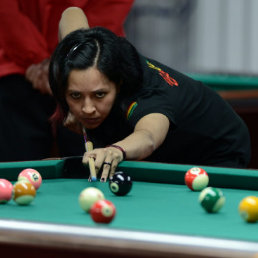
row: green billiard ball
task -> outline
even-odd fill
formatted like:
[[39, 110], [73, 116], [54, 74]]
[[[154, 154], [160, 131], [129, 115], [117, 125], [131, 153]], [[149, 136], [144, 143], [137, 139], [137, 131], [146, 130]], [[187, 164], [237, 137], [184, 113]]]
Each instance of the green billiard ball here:
[[199, 201], [202, 207], [209, 213], [215, 213], [219, 211], [224, 205], [225, 201], [225, 198], [222, 191], [220, 189], [212, 187], [208, 187], [203, 190], [202, 191], [199, 196]]

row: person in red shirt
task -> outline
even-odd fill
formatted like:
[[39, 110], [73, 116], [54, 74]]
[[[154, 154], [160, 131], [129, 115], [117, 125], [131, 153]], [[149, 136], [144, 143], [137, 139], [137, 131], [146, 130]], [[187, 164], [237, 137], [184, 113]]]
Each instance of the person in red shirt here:
[[[30, 160], [46, 158], [51, 157], [51, 150], [53, 143], [53, 136], [51, 126], [49, 119], [56, 107], [48, 82], [48, 73], [49, 59], [58, 42], [58, 25], [62, 12], [67, 8], [71, 6], [79, 7], [85, 12], [90, 27], [101, 26], [108, 28], [119, 36], [124, 36], [123, 24], [133, 4], [133, 0], [103, 0], [99, 1], [89, 0], [82, 0], [78, 1], [74, 0], [25, 0], [0, 0], [0, 7], [0, 115], [1, 119], [0, 136], [0, 161], [7, 161]], [[66, 137], [66, 144], [73, 140], [73, 147], [76, 142], [82, 140], [69, 132], [62, 129], [58, 135], [59, 139]], [[60, 147], [61, 151], [59, 155], [64, 156], [80, 154], [80, 148], [75, 147], [76, 153], [72, 149], [65, 151], [66, 147], [61, 144]], [[83, 145], [81, 151], [83, 154]]]

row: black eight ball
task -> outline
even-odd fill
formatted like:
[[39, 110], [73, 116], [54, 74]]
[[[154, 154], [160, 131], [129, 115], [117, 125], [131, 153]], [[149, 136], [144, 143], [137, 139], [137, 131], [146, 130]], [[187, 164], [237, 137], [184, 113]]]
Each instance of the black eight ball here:
[[119, 171], [115, 173], [113, 177], [110, 178], [109, 185], [110, 190], [116, 195], [121, 196], [123, 196], [130, 192], [132, 185], [131, 177], [125, 173], [121, 171]]

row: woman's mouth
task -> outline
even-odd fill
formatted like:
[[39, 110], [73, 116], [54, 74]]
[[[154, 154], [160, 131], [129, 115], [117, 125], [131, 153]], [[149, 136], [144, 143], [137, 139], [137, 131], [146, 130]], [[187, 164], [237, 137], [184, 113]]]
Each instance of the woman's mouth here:
[[87, 125], [85, 124], [90, 125], [95, 125], [100, 123], [100, 118], [84, 118], [83, 121], [84, 124]]

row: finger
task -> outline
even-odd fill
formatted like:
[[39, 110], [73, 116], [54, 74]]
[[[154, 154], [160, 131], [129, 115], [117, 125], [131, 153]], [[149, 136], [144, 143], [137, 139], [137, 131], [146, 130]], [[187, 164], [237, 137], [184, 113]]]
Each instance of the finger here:
[[37, 65], [34, 64], [30, 65], [27, 69], [25, 73], [25, 76], [27, 80], [31, 81], [31, 77], [32, 75], [35, 71], [36, 66]]
[[112, 163], [108, 161], [104, 161], [106, 162], [103, 162], [103, 169], [101, 179], [100, 181], [102, 182], [106, 182], [112, 166]]
[[109, 179], [110, 177], [111, 179], [112, 175], [113, 177], [116, 171], [116, 167], [117, 168], [119, 162], [117, 160], [113, 160], [112, 165], [110, 171]]
[[101, 165], [103, 162], [103, 157], [101, 160], [100, 157], [102, 155], [98, 155], [94, 152], [96, 151], [87, 151], [89, 152], [85, 152], [83, 157], [82, 162], [84, 166], [89, 166], [90, 160], [91, 157], [94, 161], [94, 164], [96, 175], [97, 176], [101, 167], [100, 163]]
[[35, 72], [31, 75], [30, 80], [34, 89], [37, 89], [37, 84], [39, 80], [41, 72], [39, 69], [35, 69]]

